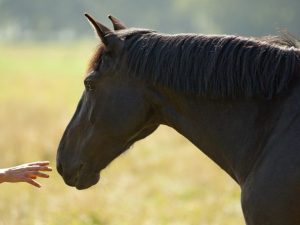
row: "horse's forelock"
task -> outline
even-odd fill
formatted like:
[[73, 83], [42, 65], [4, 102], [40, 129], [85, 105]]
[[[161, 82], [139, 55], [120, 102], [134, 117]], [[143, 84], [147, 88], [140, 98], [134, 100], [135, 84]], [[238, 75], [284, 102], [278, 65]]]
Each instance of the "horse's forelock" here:
[[97, 47], [95, 51], [89, 61], [87, 69], [86, 74], [87, 75], [94, 69], [95, 65], [101, 58], [101, 56], [105, 48], [105, 47], [101, 42]]

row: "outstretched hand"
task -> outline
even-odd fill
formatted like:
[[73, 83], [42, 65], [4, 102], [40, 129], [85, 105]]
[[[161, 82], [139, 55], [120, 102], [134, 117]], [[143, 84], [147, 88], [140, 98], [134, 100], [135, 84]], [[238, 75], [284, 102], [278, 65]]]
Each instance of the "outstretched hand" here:
[[34, 181], [39, 177], [43, 178], [47, 178], [50, 176], [47, 174], [40, 171], [48, 172], [53, 170], [50, 166], [49, 168], [49, 162], [47, 161], [37, 161], [39, 162], [34, 162], [20, 165], [18, 166], [2, 169], [0, 169], [0, 183], [5, 182], [9, 182], [13, 183], [20, 182], [26, 182], [36, 187], [40, 188], [41, 186], [38, 182]]

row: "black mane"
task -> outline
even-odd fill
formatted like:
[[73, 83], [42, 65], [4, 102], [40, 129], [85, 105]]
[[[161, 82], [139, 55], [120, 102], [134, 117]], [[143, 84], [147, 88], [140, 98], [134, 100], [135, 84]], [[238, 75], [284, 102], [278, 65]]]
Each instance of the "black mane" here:
[[171, 35], [161, 34], [147, 30], [130, 30], [119, 34], [125, 41], [125, 47], [124, 52], [129, 74], [138, 77], [154, 84], [162, 85], [187, 94], [193, 94], [215, 98], [263, 97], [267, 98], [271, 98], [284, 90], [288, 87], [296, 72], [295, 70], [296, 66], [300, 61], [300, 52], [295, 41], [278, 37], [248, 38], [236, 36], [220, 35], [207, 35], [185, 34]]

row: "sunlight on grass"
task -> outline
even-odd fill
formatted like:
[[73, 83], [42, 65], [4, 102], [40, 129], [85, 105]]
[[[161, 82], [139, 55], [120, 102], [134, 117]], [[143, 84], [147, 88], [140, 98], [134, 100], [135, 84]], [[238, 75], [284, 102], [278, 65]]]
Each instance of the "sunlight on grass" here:
[[[51, 174], [51, 178], [46, 180], [39, 180], [43, 185], [43, 189], [36, 189], [26, 184], [0, 184], [1, 195], [0, 208], [0, 225], [38, 225], [42, 224], [53, 225], [67, 224], [72, 225], [170, 225], [180, 225], [184, 224], [195, 225], [237, 225], [244, 224], [239, 201], [240, 190], [232, 180], [203, 154], [184, 138], [171, 129], [163, 126], [151, 136], [140, 142], [113, 162], [107, 169], [102, 172], [100, 183], [87, 190], [79, 191], [65, 185], [62, 179], [55, 170]], [[6, 167], [21, 163], [37, 160], [49, 160], [55, 169], [56, 148], [64, 129], [72, 115], [83, 89], [82, 81], [88, 59], [94, 48], [93, 44], [87, 43], [74, 43], [66, 46], [61, 46], [49, 44], [45, 46], [24, 45], [12, 46], [0, 46], [0, 75], [1, 79], [0, 88], [0, 121], [1, 127], [0, 131], [1, 167]]]

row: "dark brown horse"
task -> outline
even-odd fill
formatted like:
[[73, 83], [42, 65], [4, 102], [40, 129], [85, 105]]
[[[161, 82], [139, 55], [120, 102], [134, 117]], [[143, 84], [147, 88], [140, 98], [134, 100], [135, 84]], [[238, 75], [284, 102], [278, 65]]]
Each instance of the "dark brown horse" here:
[[198, 147], [222, 168], [240, 185], [242, 192], [242, 207], [247, 225], [300, 225], [300, 52], [295, 41], [291, 39], [269, 38], [258, 39], [235, 36], [183, 34], [173, 35], [162, 34], [146, 29], [127, 29], [120, 21], [113, 17], [109, 17], [115, 27], [113, 31], [86, 14], [102, 41], [91, 62], [85, 81], [85, 89], [72, 119], [65, 131], [59, 146], [57, 157], [57, 168], [67, 184], [78, 189], [85, 189], [97, 183], [99, 179], [99, 172], [134, 143], [152, 133], [162, 123], [175, 129]]

